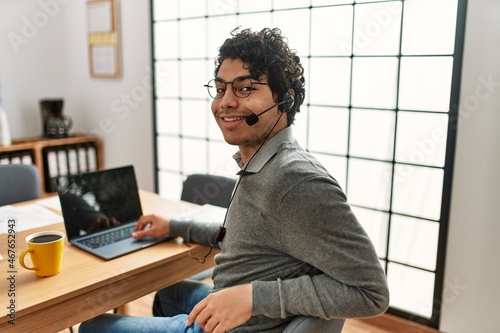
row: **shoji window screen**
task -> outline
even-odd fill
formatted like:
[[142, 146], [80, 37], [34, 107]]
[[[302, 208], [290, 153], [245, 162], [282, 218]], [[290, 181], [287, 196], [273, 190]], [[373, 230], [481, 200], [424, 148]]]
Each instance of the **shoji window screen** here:
[[374, 243], [387, 274], [391, 292], [391, 313], [434, 327], [438, 327], [444, 281], [443, 274], [457, 114], [458, 95], [466, 2], [462, 0], [353, 1], [337, 0], [263, 0], [257, 1], [217, 0], [152, 0], [152, 25], [153, 47], [156, 162], [157, 190], [162, 196], [179, 199], [183, 180], [190, 173], [211, 173], [235, 177], [237, 168], [231, 156], [237, 148], [226, 144], [211, 114], [209, 97], [203, 85], [213, 77], [214, 61], [219, 47], [237, 25], [258, 30], [264, 27], [279, 27], [289, 39], [290, 45], [300, 55], [306, 71], [306, 99], [293, 127], [299, 142], [325, 165], [339, 182], [347, 194], [349, 201]]

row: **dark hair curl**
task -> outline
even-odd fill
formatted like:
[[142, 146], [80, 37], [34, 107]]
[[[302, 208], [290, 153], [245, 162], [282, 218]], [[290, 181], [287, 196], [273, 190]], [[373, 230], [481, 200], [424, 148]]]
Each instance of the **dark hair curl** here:
[[265, 28], [258, 32], [254, 32], [250, 29], [244, 29], [236, 28], [231, 33], [232, 37], [227, 39], [219, 49], [219, 54], [215, 61], [215, 75], [216, 77], [222, 63], [226, 59], [239, 59], [248, 66], [249, 73], [257, 80], [263, 75], [267, 75], [269, 85], [277, 102], [281, 101], [284, 95], [289, 89], [293, 89], [295, 93], [293, 108], [287, 114], [287, 125], [290, 126], [294, 121], [296, 113], [300, 111], [300, 107], [304, 100], [305, 92], [305, 87], [304, 70], [296, 53], [288, 47], [287, 40], [279, 28]]

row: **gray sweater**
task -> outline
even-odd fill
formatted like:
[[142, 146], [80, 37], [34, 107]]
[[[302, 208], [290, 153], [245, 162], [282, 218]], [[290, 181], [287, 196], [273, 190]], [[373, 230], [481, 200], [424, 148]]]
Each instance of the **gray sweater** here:
[[[214, 290], [252, 282], [253, 290], [253, 316], [246, 324], [230, 332], [282, 332], [288, 323], [297, 315], [315, 316], [326, 319], [375, 316], [384, 312], [388, 306], [389, 296], [386, 279], [371, 241], [346, 202], [346, 197], [337, 182], [317, 160], [298, 145], [290, 127], [283, 130], [265, 144], [248, 165], [243, 166], [238, 152], [235, 157], [243, 171], [226, 219], [227, 234], [220, 244], [221, 253], [215, 257], [217, 265], [213, 272]], [[204, 226], [184, 221], [172, 220], [171, 231], [189, 241], [211, 244], [218, 231], [218, 226]]]

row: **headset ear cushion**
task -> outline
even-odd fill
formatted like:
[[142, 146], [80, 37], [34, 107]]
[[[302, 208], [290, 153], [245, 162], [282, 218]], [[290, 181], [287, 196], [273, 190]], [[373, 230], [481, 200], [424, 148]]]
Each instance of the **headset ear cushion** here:
[[282, 112], [286, 113], [291, 111], [293, 109], [294, 103], [294, 99], [293, 95], [289, 92], [287, 91], [283, 96], [283, 97], [282, 101], [286, 102], [282, 105]]

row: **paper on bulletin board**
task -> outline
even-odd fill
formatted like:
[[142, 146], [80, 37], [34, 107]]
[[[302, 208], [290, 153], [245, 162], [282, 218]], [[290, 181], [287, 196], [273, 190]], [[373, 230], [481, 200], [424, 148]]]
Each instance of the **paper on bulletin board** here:
[[116, 47], [112, 45], [93, 45], [91, 48], [93, 62], [92, 63], [92, 70], [93, 74], [100, 76], [111, 76], [117, 73], [117, 65], [116, 61], [117, 57], [116, 52]]
[[113, 27], [112, 6], [111, 2], [104, 1], [102, 2], [92, 2], [88, 4], [88, 25], [90, 33], [105, 32], [113, 32]]

